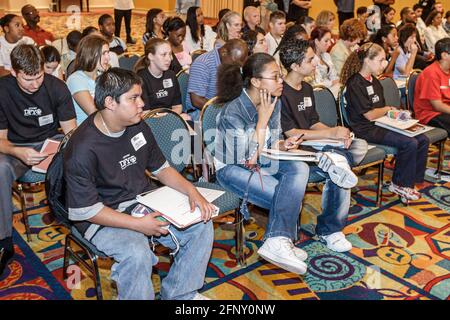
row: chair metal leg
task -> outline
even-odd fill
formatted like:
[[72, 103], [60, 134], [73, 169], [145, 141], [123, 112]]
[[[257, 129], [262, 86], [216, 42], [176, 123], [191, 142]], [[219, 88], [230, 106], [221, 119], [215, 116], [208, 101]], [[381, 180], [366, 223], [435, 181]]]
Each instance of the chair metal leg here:
[[382, 203], [382, 188], [383, 184], [384, 166], [384, 161], [383, 161], [379, 164], [378, 173], [378, 181], [376, 199], [376, 203], [377, 207], [380, 207]]
[[27, 210], [26, 205], [25, 193], [24, 193], [22, 184], [19, 184], [17, 190], [18, 188], [21, 205], [22, 213], [22, 217], [25, 228], [27, 239], [28, 243], [32, 241], [31, 237], [31, 233], [29, 225]]
[[89, 254], [90, 259], [93, 266], [94, 272], [94, 281], [96, 290], [97, 300], [103, 300], [100, 275], [97, 262], [98, 258], [97, 255], [92, 256]]
[[435, 173], [440, 174], [441, 172], [444, 159], [444, 155], [445, 143], [446, 140], [442, 140], [444, 141], [439, 142], [438, 146], [439, 150], [438, 160], [437, 167], [437, 172]]
[[245, 240], [245, 236], [244, 219], [238, 207], [236, 210], [235, 208], [235, 223], [236, 229], [235, 236], [236, 256], [236, 260], [238, 264], [242, 267], [246, 267], [245, 246], [246, 248]]
[[63, 278], [64, 280], [67, 279], [67, 270], [70, 258], [69, 244], [70, 242], [70, 234], [66, 236], [65, 243], [64, 251], [63, 270]]

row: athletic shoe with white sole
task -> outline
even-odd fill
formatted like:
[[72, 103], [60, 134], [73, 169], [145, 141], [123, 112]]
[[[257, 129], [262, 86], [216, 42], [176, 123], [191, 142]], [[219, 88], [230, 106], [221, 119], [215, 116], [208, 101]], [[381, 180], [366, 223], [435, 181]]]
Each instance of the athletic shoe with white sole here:
[[273, 237], [267, 239], [258, 251], [258, 253], [261, 257], [275, 265], [281, 268], [294, 273], [302, 275], [306, 273], [307, 269], [307, 265], [297, 256], [294, 250], [294, 246], [291, 239], [284, 237]]
[[351, 250], [352, 248], [352, 244], [346, 239], [345, 235], [341, 232], [336, 232], [326, 236], [319, 236], [320, 239], [326, 242], [328, 248], [333, 251], [338, 252], [346, 252]]
[[342, 188], [349, 189], [357, 185], [358, 180], [357, 176], [354, 174], [345, 157], [337, 153], [333, 152], [325, 152], [320, 154], [319, 153], [319, 158], [318, 167], [328, 174], [333, 183]]
[[415, 201], [420, 199], [421, 197], [421, 193], [416, 190], [412, 188], [404, 187], [399, 186], [391, 182], [391, 183], [388, 188], [390, 192], [394, 193], [409, 200]]

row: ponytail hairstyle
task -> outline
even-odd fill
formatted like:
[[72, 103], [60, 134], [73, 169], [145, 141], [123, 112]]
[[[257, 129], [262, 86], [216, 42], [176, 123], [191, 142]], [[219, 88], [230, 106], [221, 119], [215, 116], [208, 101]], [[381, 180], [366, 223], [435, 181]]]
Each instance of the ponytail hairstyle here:
[[222, 18], [219, 22], [217, 29], [217, 39], [221, 39], [225, 42], [229, 40], [229, 36], [228, 29], [227, 25], [231, 23], [232, 18], [236, 17], [241, 18], [240, 14], [234, 11], [228, 11]]
[[178, 29], [184, 28], [186, 27], [186, 23], [179, 17], [168, 17], [163, 24], [163, 31], [165, 36], [168, 37], [170, 32], [180, 30]]
[[368, 42], [363, 45], [358, 49], [351, 53], [347, 59], [342, 69], [340, 77], [340, 83], [345, 84], [349, 78], [350, 78], [355, 74], [361, 71], [364, 64], [364, 58], [372, 59], [376, 57], [380, 52], [384, 52], [384, 48], [379, 45], [372, 42]]
[[[199, 42], [200, 40], [197, 33], [197, 30], [199, 26], [197, 22], [197, 9], [201, 8], [197, 6], [192, 6], [188, 9], [187, 14], [186, 21], [186, 25], [189, 26], [192, 38], [193, 39], [195, 43]], [[200, 27], [201, 36], [204, 37], [205, 35], [205, 27], [203, 23]]]
[[318, 26], [311, 31], [311, 35], [309, 40], [310, 42], [310, 44], [314, 51], [316, 52], [316, 47], [315, 40], [321, 41], [327, 33], [330, 33], [331, 36], [331, 30], [324, 26]]
[[158, 8], [153, 8], [148, 11], [146, 15], [146, 30], [145, 32], [151, 35], [155, 34], [154, 33], [154, 20], [159, 13], [163, 12], [163, 10]]
[[383, 47], [384, 45], [383, 38], [387, 38], [390, 33], [393, 29], [397, 29], [395, 27], [389, 24], [385, 25], [382, 25], [380, 29], [376, 33], [371, 36], [370, 41], [375, 43]]
[[158, 47], [163, 44], [168, 44], [170, 47], [170, 45], [169, 41], [158, 38], [152, 38], [147, 41], [147, 42], [145, 46], [145, 50], [144, 55], [137, 62], [134, 67], [134, 72], [138, 72], [150, 66], [150, 60], [147, 58], [150, 53], [154, 55], [155, 54]]
[[6, 33], [5, 29], [6, 25], [7, 27], [15, 17], [19, 17], [17, 15], [13, 14], [7, 14], [1, 18], [0, 19], [0, 25], [5, 33]]
[[240, 96], [244, 88], [247, 89], [251, 87], [251, 79], [260, 77], [262, 73], [265, 69], [267, 64], [276, 62], [273, 56], [265, 53], [255, 53], [249, 57], [242, 68], [242, 72], [241, 74], [240, 66], [236, 64], [223, 64], [219, 66], [217, 80], [217, 103], [225, 103], [233, 100]]

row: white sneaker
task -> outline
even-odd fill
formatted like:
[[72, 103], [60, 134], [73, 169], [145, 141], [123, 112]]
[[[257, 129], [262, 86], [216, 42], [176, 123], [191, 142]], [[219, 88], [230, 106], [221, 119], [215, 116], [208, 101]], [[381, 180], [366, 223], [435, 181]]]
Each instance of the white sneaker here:
[[338, 186], [347, 189], [349, 189], [357, 185], [358, 180], [357, 176], [354, 174], [345, 157], [337, 153], [333, 152], [325, 152], [320, 154], [319, 153], [319, 158], [318, 167], [329, 174], [331, 180]]
[[308, 257], [308, 256], [307, 252], [293, 245], [293, 249], [294, 253], [297, 257], [299, 259], [302, 261], [306, 261]]
[[326, 243], [328, 248], [333, 251], [339, 252], [343, 252], [350, 251], [352, 248], [352, 244], [346, 239], [345, 235], [341, 232], [336, 232], [326, 236], [320, 236], [320, 239], [324, 240]]
[[394, 193], [409, 200], [415, 201], [420, 199], [421, 197], [421, 193], [416, 190], [412, 188], [404, 187], [399, 186], [391, 182], [391, 183], [388, 188], [390, 192]]
[[196, 292], [195, 296], [190, 300], [211, 300], [211, 299], [197, 292]]
[[[258, 251], [259, 255], [266, 260], [279, 267], [291, 272], [302, 275], [306, 273], [307, 269], [307, 265], [297, 256], [294, 250], [294, 246], [290, 238], [284, 237], [273, 237], [267, 239]], [[301, 253], [300, 251], [300, 255], [303, 256]]]

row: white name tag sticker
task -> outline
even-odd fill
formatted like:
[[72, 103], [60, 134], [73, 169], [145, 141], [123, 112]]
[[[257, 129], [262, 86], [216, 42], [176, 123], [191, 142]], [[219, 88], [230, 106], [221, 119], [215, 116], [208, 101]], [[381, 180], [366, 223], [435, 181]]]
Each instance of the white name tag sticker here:
[[376, 103], [380, 101], [380, 99], [378, 95], [374, 95], [372, 98], [372, 103]]
[[147, 143], [147, 142], [142, 132], [136, 135], [131, 139], [131, 143], [135, 151], [137, 151], [143, 146]]
[[312, 101], [311, 97], [304, 97], [304, 106], [307, 107], [312, 107]]
[[373, 86], [368, 86], [370, 87], [366, 87], [368, 94], [369, 95], [373, 95], [374, 93], [374, 91]]
[[53, 114], [49, 114], [49, 115], [39, 117], [38, 119], [39, 123], [39, 127], [40, 125], [41, 127], [54, 122], [53, 118]]
[[166, 88], [170, 88], [174, 86], [173, 85], [172, 79], [164, 79], [163, 82], [163, 86], [166, 90]]

